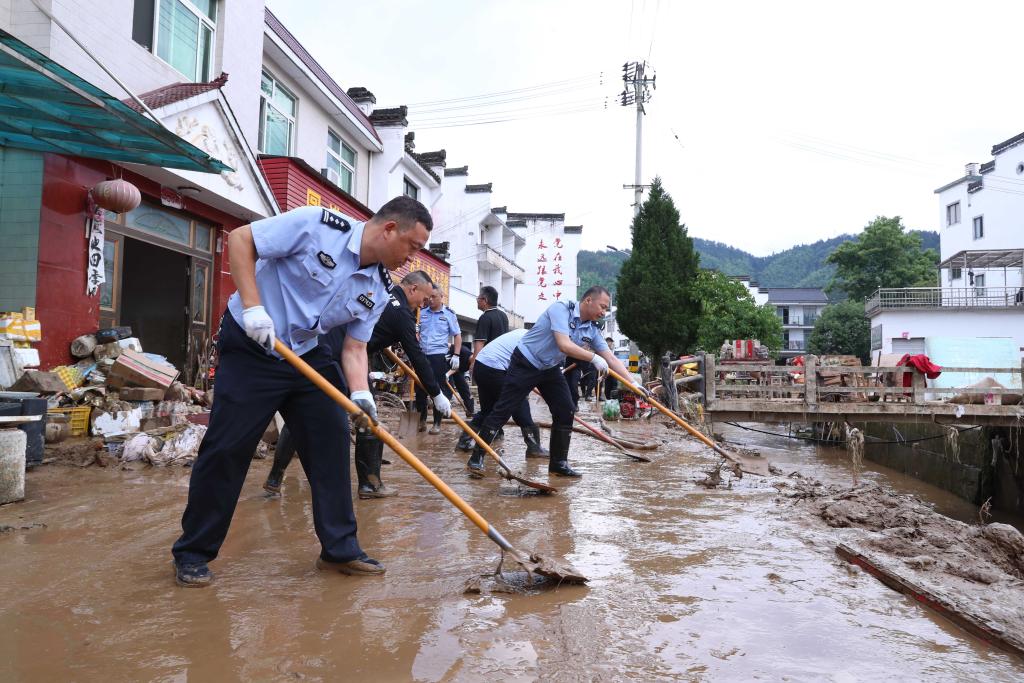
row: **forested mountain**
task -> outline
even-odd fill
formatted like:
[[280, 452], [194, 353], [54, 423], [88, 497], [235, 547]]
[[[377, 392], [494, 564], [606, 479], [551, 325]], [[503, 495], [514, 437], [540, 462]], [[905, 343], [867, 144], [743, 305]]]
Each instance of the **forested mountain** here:
[[[694, 246], [699, 253], [701, 267], [718, 270], [729, 275], [747, 275], [761, 286], [770, 287], [825, 287], [834, 273], [834, 266], [824, 264], [825, 258], [841, 243], [854, 239], [855, 235], [842, 235], [837, 237], [807, 245], [798, 245], [766, 257], [756, 257], [740, 249], [715, 241], [693, 238]], [[580, 293], [593, 284], [601, 284], [614, 291], [616, 278], [622, 263], [630, 255], [624, 251], [581, 251], [578, 256], [577, 269], [580, 282]], [[939, 250], [939, 235], [933, 231], [910, 231], [921, 236], [922, 248]]]

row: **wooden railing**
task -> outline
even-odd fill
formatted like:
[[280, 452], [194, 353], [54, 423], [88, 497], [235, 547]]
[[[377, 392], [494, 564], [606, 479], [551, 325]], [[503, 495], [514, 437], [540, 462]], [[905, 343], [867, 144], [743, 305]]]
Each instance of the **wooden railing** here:
[[[984, 404], [987, 397], [997, 397], [1008, 394], [1022, 394], [1022, 388], [950, 387], [927, 386], [923, 375], [909, 366], [848, 366], [820, 365], [814, 355], [805, 356], [805, 366], [780, 366], [772, 364], [728, 361], [718, 362], [712, 354], [705, 354], [703, 365], [705, 404], [710, 408], [731, 400], [798, 401], [812, 409], [822, 402], [840, 400], [848, 395], [860, 402], [896, 400], [921, 405], [929, 401], [929, 397], [945, 397], [949, 395], [980, 396], [978, 403]], [[977, 376], [996, 375], [1024, 377], [1024, 363], [1017, 367], [942, 367], [943, 373], [970, 373]], [[904, 373], [911, 373], [912, 382], [910, 387], [901, 386]], [[840, 378], [839, 385], [825, 384], [830, 378]], [[797, 381], [801, 374], [804, 382]]]

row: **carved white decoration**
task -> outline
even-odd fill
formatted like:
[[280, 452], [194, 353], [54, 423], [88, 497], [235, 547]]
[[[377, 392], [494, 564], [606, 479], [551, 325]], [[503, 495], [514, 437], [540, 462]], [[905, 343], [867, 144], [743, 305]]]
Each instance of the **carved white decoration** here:
[[[240, 168], [240, 156], [232, 143], [226, 140], [218, 140], [215, 134], [209, 125], [201, 123], [196, 117], [183, 114], [178, 118], [175, 131], [176, 134], [213, 157], [236, 169]], [[229, 187], [240, 192], [244, 190], [243, 177], [239, 170], [233, 171], [222, 171], [221, 175]]]

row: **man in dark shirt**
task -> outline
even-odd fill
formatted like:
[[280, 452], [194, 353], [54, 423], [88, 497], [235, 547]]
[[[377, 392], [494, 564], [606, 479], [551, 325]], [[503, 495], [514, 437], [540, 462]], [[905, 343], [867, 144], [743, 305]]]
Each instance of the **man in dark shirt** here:
[[496, 288], [489, 286], [482, 286], [477, 300], [477, 305], [482, 314], [477, 323], [473, 344], [473, 354], [470, 360], [470, 371], [475, 361], [476, 357], [486, 344], [509, 331], [509, 322], [506, 314], [497, 307], [498, 295]]
[[[468, 373], [472, 377], [475, 361], [477, 356], [487, 343], [509, 332], [509, 323], [507, 315], [497, 307], [498, 299], [498, 292], [493, 286], [482, 286], [477, 299], [477, 305], [482, 314], [478, 320], [474, 335], [472, 355], [469, 360]], [[472, 449], [474, 442], [470, 436], [463, 434], [458, 441], [457, 448], [467, 451]], [[504, 437], [502, 431], [498, 438]], [[480, 416], [476, 413], [474, 420]]]

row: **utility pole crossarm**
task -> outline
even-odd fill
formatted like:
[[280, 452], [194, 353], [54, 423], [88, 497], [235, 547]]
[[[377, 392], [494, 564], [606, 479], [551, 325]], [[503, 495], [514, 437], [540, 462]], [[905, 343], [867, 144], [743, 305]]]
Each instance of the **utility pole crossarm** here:
[[636, 106], [636, 150], [634, 182], [632, 186], [623, 185], [624, 189], [634, 189], [634, 217], [639, 213], [643, 191], [647, 186], [641, 184], [642, 152], [642, 120], [645, 113], [644, 104], [650, 101], [652, 89], [656, 88], [656, 77], [652, 68], [650, 77], [647, 77], [647, 72], [650, 67], [646, 62], [628, 62], [623, 65], [623, 73], [624, 89], [620, 96], [622, 106]]

